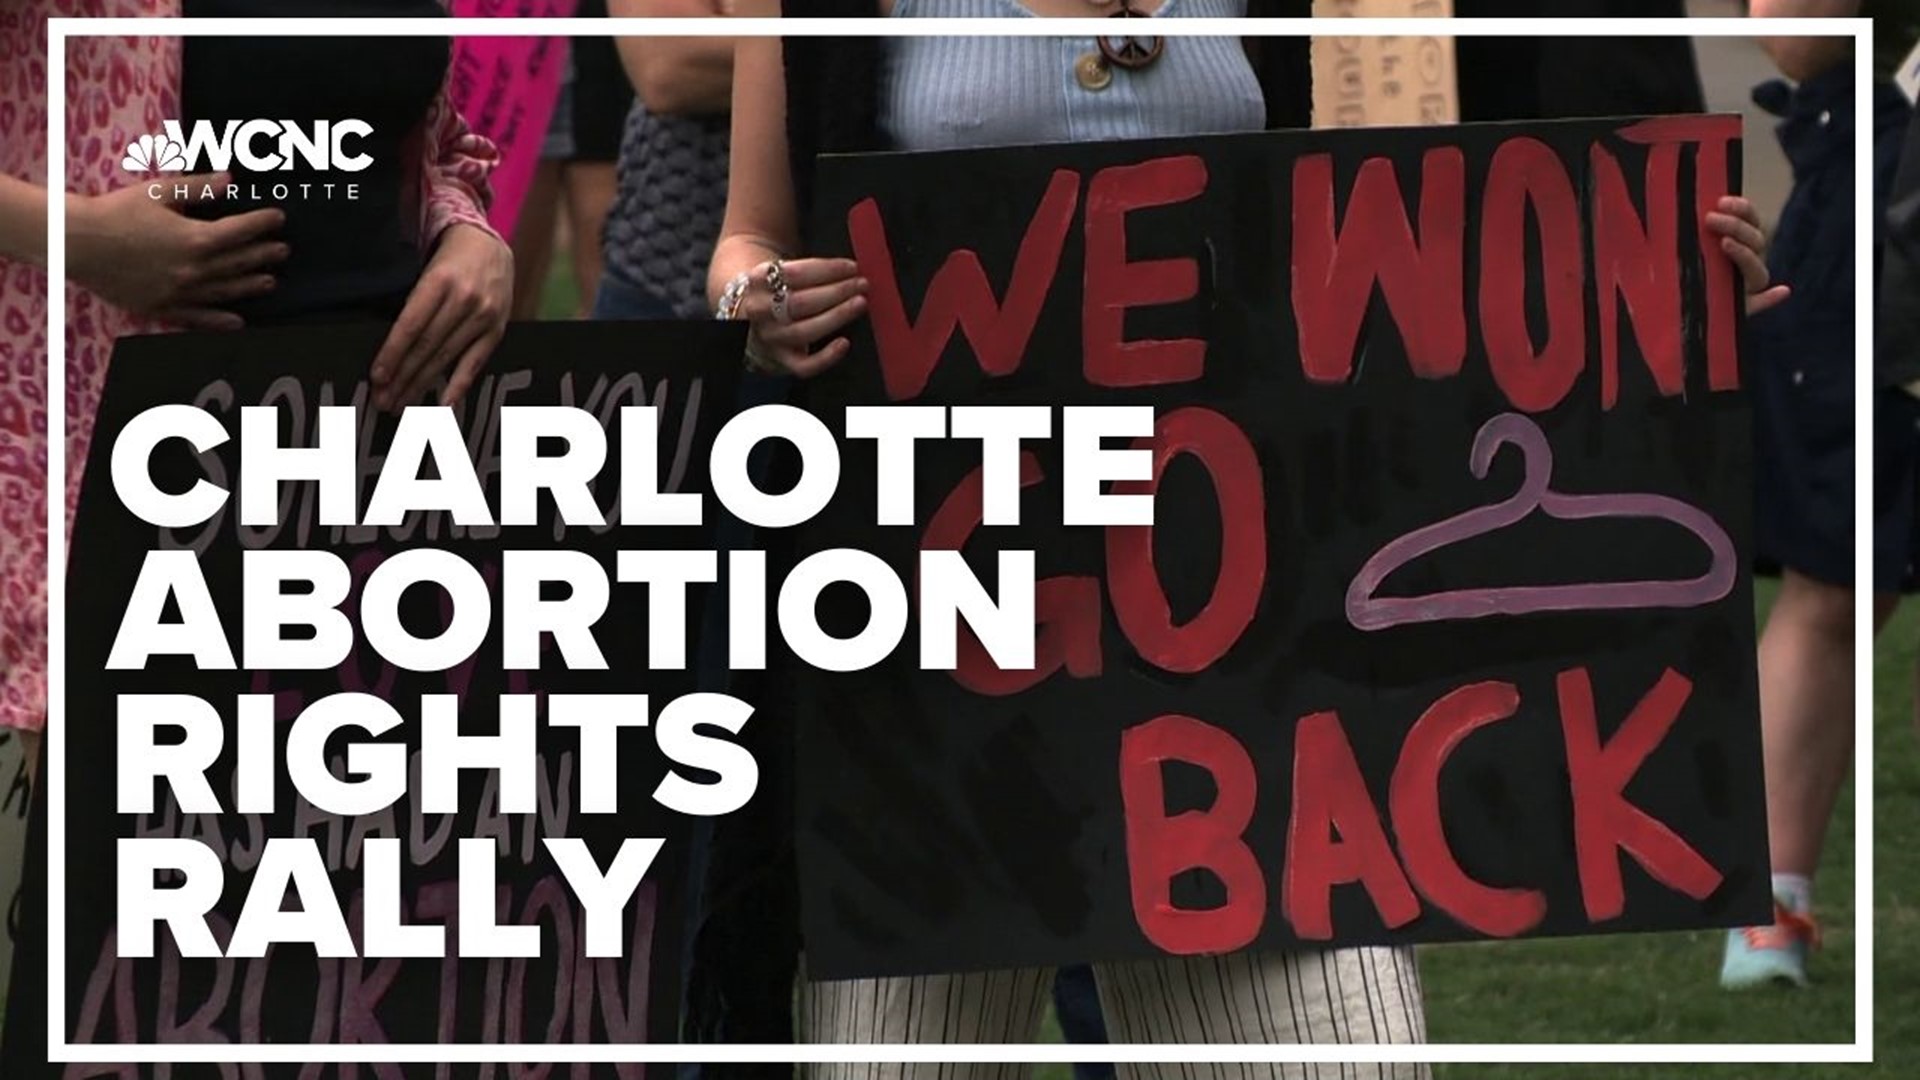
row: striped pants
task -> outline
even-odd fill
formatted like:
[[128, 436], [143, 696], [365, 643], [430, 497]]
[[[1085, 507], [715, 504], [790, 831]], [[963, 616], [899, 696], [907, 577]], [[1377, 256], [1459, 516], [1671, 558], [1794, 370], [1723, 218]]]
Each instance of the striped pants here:
[[[1405, 1044], [1425, 1041], [1425, 1020], [1417, 965], [1411, 949], [1368, 948], [1318, 952], [1250, 953], [1095, 965], [1099, 994], [1109, 1037], [1115, 1043], [1170, 1043]], [[809, 983], [802, 991], [803, 1038], [814, 1043], [1014, 1043], [1035, 1041], [1054, 975], [1049, 968], [1012, 971]], [[1117, 1066], [1124, 1080], [1428, 1080], [1428, 1066], [1412, 1064], [1146, 1064]], [[1027, 1065], [973, 1064], [832, 1064], [810, 1066], [809, 1080], [1020, 1080], [1030, 1071]]]

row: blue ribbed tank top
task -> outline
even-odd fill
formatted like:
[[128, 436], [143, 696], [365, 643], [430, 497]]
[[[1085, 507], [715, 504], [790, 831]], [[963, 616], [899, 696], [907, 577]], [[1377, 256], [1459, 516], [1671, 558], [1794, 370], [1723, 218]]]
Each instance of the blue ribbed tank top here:
[[[918, 150], [1157, 137], [1258, 130], [1266, 126], [1263, 94], [1238, 37], [1170, 37], [1160, 59], [1144, 70], [1113, 69], [1111, 81], [1102, 89], [1088, 89], [1077, 75], [1077, 64], [1098, 46], [1092, 39], [1039, 37], [899, 37], [886, 40], [880, 83], [879, 128], [893, 149]], [[1015, 0], [895, 0], [894, 17], [983, 17], [1033, 16]], [[1165, 0], [1155, 18], [1245, 16], [1246, 0]], [[1125, 25], [1137, 35], [1151, 28], [1151, 20], [1129, 20]]]

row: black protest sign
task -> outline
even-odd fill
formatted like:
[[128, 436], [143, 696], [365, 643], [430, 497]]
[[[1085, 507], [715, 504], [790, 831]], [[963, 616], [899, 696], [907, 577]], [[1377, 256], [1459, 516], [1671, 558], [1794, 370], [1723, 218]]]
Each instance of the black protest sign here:
[[0, 909], [5, 911], [4, 930], [0, 932], [0, 971], [10, 970], [12, 954], [21, 929], [20, 873], [26, 840], [31, 787], [29, 777], [32, 764], [27, 755], [24, 735], [17, 731], [0, 729]]
[[[583, 804], [583, 734], [545, 715], [562, 695], [646, 695], [653, 713], [696, 687], [689, 669], [649, 670], [648, 604], [614, 602], [594, 627], [605, 669], [566, 663], [552, 635], [539, 636], [538, 663], [503, 659], [501, 630], [515, 558], [584, 553], [614, 578], [617, 551], [709, 548], [705, 528], [622, 525], [618, 517], [625, 406], [656, 407], [660, 491], [705, 492], [709, 441], [732, 407], [741, 332], [718, 324], [582, 323], [514, 325], [456, 415], [462, 443], [491, 507], [499, 504], [504, 410], [521, 406], [574, 406], [606, 428], [606, 461], [591, 489], [606, 525], [563, 524], [551, 495], [540, 494], [531, 525], [458, 524], [448, 513], [413, 511], [391, 526], [321, 524], [316, 483], [281, 483], [277, 523], [260, 528], [240, 521], [242, 406], [274, 406], [284, 446], [314, 446], [322, 407], [355, 406], [362, 508], [376, 492], [397, 422], [367, 406], [366, 372], [385, 329], [365, 326], [125, 339], [116, 346], [73, 532], [68, 592], [64, 776], [56, 779], [65, 810], [64, 936], [51, 953], [63, 965], [69, 1042], [355, 1044], [377, 1062], [380, 1044], [612, 1044], [674, 1042], [679, 1000], [684, 824], [649, 797], [670, 768], [645, 724], [618, 731], [618, 811]], [[337, 554], [353, 579], [341, 609], [353, 624], [352, 654], [337, 670], [245, 670], [242, 559], [263, 551]], [[486, 586], [477, 607], [492, 606], [484, 640], [467, 661], [446, 669], [405, 669], [362, 634], [379, 565], [430, 549], [457, 555]], [[184, 958], [173, 933], [158, 928], [153, 959], [124, 956], [116, 921], [116, 842], [120, 837], [196, 839], [213, 850], [227, 874], [209, 925], [223, 956]], [[228, 735], [207, 778], [223, 813], [186, 812], [172, 783], [157, 783], [152, 813], [117, 813], [115, 711], [135, 695], [192, 694], [213, 705]], [[136, 671], [106, 665], [149, 551], [195, 552], [239, 670], [199, 670], [188, 656], [160, 656]], [[229, 952], [269, 843], [279, 837], [313, 840], [357, 951], [323, 958], [312, 945], [268, 944], [264, 955]], [[115, 441], [142, 412], [163, 404], [201, 406], [232, 436], [204, 455], [171, 438], [152, 451], [149, 471], [160, 491], [178, 494], [205, 480], [236, 493], [209, 521], [175, 529], [146, 524], [125, 506], [109, 472]], [[538, 712], [532, 812], [513, 812], [505, 772], [462, 768], [440, 813], [422, 791], [430, 698], [464, 737], [504, 732], [508, 707]], [[405, 757], [406, 784], [396, 803], [358, 815], [323, 814], [299, 795], [289, 775], [295, 717], [327, 701], [347, 701], [370, 730], [347, 724], [317, 746], [336, 779], [362, 778], [378, 753]], [[547, 841], [577, 839], [603, 870], [634, 836], [666, 840], [618, 918], [618, 955], [588, 951], [586, 912]], [[467, 839], [493, 864], [498, 928], [537, 927], [537, 957], [474, 949], [459, 925], [486, 902], [463, 903]], [[441, 952], [402, 959], [363, 947], [363, 917], [377, 902], [409, 926], [446, 927]], [[272, 811], [240, 814], [242, 724], [272, 719]], [[454, 582], [414, 585], [389, 601], [390, 619], [421, 641], [448, 631]], [[554, 1065], [550, 1076], [640, 1076], [640, 1065]], [[398, 843], [398, 882], [372, 876], [374, 842]], [[130, 1066], [79, 1066], [61, 1076], [138, 1075]], [[697, 590], [686, 605], [689, 640], [697, 641], [703, 603]], [[400, 722], [378, 735], [371, 716], [390, 707]], [[18, 986], [40, 985], [39, 968], [19, 973]], [[25, 1049], [5, 1074], [27, 1076]], [[177, 596], [167, 618], [187, 617]]]
[[[920, 549], [960, 549], [989, 583], [998, 550], [1036, 551], [1037, 669], [998, 671], [976, 642], [952, 672], [918, 670], [910, 656], [861, 673], [808, 673], [800, 734], [802, 884], [810, 974], [828, 978], [1305, 946], [1612, 932], [1752, 923], [1769, 912], [1748, 553], [1752, 455], [1740, 357], [1740, 285], [1700, 221], [1718, 197], [1739, 188], [1737, 119], [1687, 118], [1283, 134], [822, 159], [819, 247], [856, 258], [873, 285], [851, 358], [812, 387], [812, 405], [834, 429], [845, 405], [1051, 406], [1058, 437], [1066, 406], [1151, 405], [1153, 479], [1111, 488], [1155, 495], [1153, 527], [1063, 528], [1060, 441], [1022, 444], [1020, 524], [982, 527], [980, 443], [955, 439], [918, 445], [915, 527], [874, 525], [875, 442], [845, 440], [839, 501], [809, 527], [804, 548], [864, 547], [905, 568]], [[821, 619], [851, 633], [867, 614], [860, 598], [828, 596]]]

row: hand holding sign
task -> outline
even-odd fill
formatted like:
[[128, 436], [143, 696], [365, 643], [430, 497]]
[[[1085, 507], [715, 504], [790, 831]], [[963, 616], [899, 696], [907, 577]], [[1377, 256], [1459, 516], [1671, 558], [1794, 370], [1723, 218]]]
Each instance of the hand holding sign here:
[[737, 281], [737, 305], [722, 314], [751, 322], [751, 348], [767, 361], [795, 375], [808, 378], [833, 366], [851, 352], [851, 342], [839, 333], [867, 312], [867, 280], [859, 275], [859, 267], [852, 259], [771, 260], [748, 271]]
[[1719, 237], [1721, 250], [1731, 259], [1742, 275], [1747, 294], [1747, 315], [1753, 316], [1777, 306], [1790, 296], [1790, 287], [1784, 284], [1772, 285], [1766, 260], [1767, 236], [1756, 209], [1749, 200], [1735, 195], [1719, 199], [1718, 209], [1705, 215], [1704, 224], [1709, 232]]
[[455, 224], [447, 229], [374, 362], [371, 373], [376, 407], [392, 410], [414, 403], [432, 379], [451, 368], [451, 376], [437, 403], [449, 405], [463, 397], [505, 331], [512, 304], [513, 260], [511, 251], [497, 236], [467, 224]]
[[227, 305], [271, 292], [276, 283], [270, 271], [289, 256], [289, 246], [270, 237], [286, 222], [283, 210], [264, 208], [211, 221], [196, 220], [181, 212], [189, 205], [213, 201], [231, 182], [226, 172], [194, 176], [172, 176], [93, 197], [71, 197], [68, 212], [69, 272], [72, 279], [120, 308], [195, 329], [228, 330], [241, 328], [241, 317], [223, 309]]

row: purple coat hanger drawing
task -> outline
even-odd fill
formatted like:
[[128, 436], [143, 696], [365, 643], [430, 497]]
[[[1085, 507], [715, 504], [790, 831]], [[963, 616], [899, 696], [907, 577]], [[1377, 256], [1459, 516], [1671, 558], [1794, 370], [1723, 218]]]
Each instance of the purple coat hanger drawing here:
[[[1346, 615], [1354, 627], [1368, 631], [1419, 623], [1548, 612], [1697, 607], [1727, 597], [1735, 581], [1735, 551], [1725, 531], [1706, 513], [1679, 500], [1654, 494], [1569, 495], [1551, 490], [1552, 450], [1539, 426], [1522, 414], [1508, 413], [1490, 419], [1475, 436], [1469, 467], [1476, 478], [1485, 479], [1494, 456], [1509, 442], [1523, 453], [1525, 474], [1519, 491], [1500, 503], [1473, 509], [1394, 539], [1368, 560], [1350, 584], [1346, 598]], [[1463, 589], [1412, 597], [1376, 597], [1374, 593], [1387, 577], [1413, 560], [1447, 546], [1517, 524], [1537, 507], [1554, 519], [1648, 518], [1680, 525], [1706, 544], [1712, 558], [1706, 573], [1693, 579]]]

